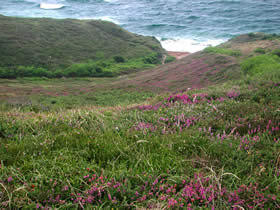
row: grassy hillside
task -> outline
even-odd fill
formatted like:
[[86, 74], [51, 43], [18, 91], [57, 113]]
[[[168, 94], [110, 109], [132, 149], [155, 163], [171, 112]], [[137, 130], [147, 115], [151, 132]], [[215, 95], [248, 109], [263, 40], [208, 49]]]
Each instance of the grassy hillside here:
[[[29, 110], [25, 107], [13, 106], [1, 106], [0, 119], [1, 162], [0, 169], [0, 207], [5, 209], [26, 208], [60, 208], [64, 209], [75, 208], [170, 208], [237, 209], [276, 209], [280, 207], [280, 167], [279, 163], [280, 149], [280, 91], [279, 87], [280, 75], [278, 70], [273, 76], [266, 74], [261, 76], [255, 75], [254, 80], [250, 77], [199, 90], [195, 90], [177, 94], [164, 94], [138, 105], [108, 107], [82, 106], [69, 110]], [[104, 101], [113, 101], [114, 97], [103, 94]], [[128, 92], [127, 98], [133, 98], [135, 92]]]
[[[0, 16], [0, 68], [15, 70], [10, 74], [16, 74], [21, 73], [25, 76], [29, 76], [28, 73], [34, 76], [48, 76], [44, 71], [63, 69], [70, 67], [76, 71], [78, 67], [72, 64], [79, 64], [80, 71], [86, 71], [90, 69], [95, 72], [99, 73], [97, 67], [101, 68], [102, 64], [95, 61], [102, 61], [106, 63], [102, 66], [110, 64], [110, 59], [119, 63], [134, 60], [128, 64], [132, 69], [145, 64], [153, 64], [161, 62], [161, 58], [164, 51], [161, 47], [160, 43], [153, 37], [145, 37], [131, 33], [110, 22], [93, 20], [82, 20], [66, 19], [62, 20], [45, 18], [20, 18]], [[56, 77], [63, 73], [60, 72], [53, 73]], [[79, 76], [70, 73], [70, 76]], [[81, 67], [81, 63], [86, 66]], [[43, 73], [38, 75], [38, 71]], [[62, 76], [68, 76], [67, 74]]]
[[209, 47], [202, 51], [195, 53], [175, 62], [162, 66], [157, 67], [151, 71], [145, 71], [125, 76], [121, 80], [114, 83], [115, 87], [120, 88], [124, 86], [133, 86], [137, 89], [146, 90], [151, 90], [155, 92], [166, 92], [171, 91], [176, 92], [183, 91], [188, 89], [201, 88], [220, 83], [234, 79], [239, 79], [242, 75], [242, 62], [249, 58], [256, 56], [264, 55], [268, 57], [276, 55], [280, 55], [280, 35], [271, 35], [260, 33], [252, 33], [238, 36], [216, 47]]
[[[212, 47], [183, 59], [151, 70], [120, 78], [70, 78], [58, 79], [36, 78], [0, 79], [0, 208], [7, 209], [110, 209], [235, 209], [280, 209], [280, 66], [279, 39], [263, 40], [229, 42], [217, 47]], [[156, 87], [152, 85], [158, 77], [159, 81], [177, 71], [184, 78], [177, 76]], [[228, 77], [221, 80], [217, 79], [224, 68]], [[205, 73], [214, 68], [219, 69], [207, 78]]]
[[[77, 107], [83, 105], [114, 105], [123, 103], [127, 104], [137, 102], [156, 94], [166, 92], [181, 92], [186, 90], [207, 87], [210, 85], [221, 84], [226, 81], [243, 78], [245, 72], [251, 78], [257, 71], [259, 76], [266, 72], [273, 74], [275, 69], [279, 69], [280, 41], [279, 37], [267, 35], [259, 34], [254, 35], [254, 40], [247, 34], [235, 38], [217, 47], [210, 47], [201, 52], [195, 53], [180, 60], [145, 71], [129, 74], [116, 78], [65, 78], [61, 79], [35, 78], [19, 78], [16, 80], [0, 80], [0, 101], [14, 107], [25, 107], [32, 110], [45, 110]], [[112, 61], [106, 63], [105, 68], [102, 61], [101, 63], [103, 69], [112, 68], [112, 71], [105, 71], [100, 73], [110, 73], [119, 68], [122, 72], [125, 65], [131, 73], [131, 65], [126, 65], [129, 63], [116, 63]], [[84, 72], [81, 70], [88, 64], [75, 64], [62, 72], [72, 74], [76, 72], [82, 76]], [[149, 66], [152, 64], [144, 64]], [[131, 98], [129, 93], [132, 93]]]

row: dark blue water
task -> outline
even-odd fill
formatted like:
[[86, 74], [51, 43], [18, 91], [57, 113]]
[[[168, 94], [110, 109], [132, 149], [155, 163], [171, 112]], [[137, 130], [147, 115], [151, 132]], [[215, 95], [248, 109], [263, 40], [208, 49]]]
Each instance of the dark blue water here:
[[4, 0], [0, 0], [0, 14], [10, 16], [33, 17], [71, 18], [88, 19], [101, 19], [111, 21], [116, 23], [130, 31], [145, 35], [151, 35], [155, 36], [161, 40], [164, 47], [170, 50], [188, 51], [193, 52], [199, 50], [208, 45], [215, 45], [224, 41], [236, 35], [251, 32], [280, 33], [280, 0], [106, 0]]

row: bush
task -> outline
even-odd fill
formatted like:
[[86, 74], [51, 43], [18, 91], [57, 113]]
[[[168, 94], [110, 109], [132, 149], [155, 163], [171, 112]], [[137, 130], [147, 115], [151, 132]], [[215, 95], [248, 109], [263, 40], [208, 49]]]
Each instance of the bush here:
[[146, 64], [158, 64], [160, 63], [161, 55], [158, 53], [152, 53], [148, 55], [143, 58], [143, 62]]
[[124, 57], [120, 56], [114, 56], [114, 58], [113, 58], [116, 63], [124, 63], [125, 61]]
[[171, 56], [168, 55], [165, 60], [165, 63], [169, 63], [174, 61], [177, 59], [175, 57]]
[[275, 49], [277, 50], [272, 51], [272, 54], [277, 56], [280, 57], [280, 49]]
[[266, 52], [264, 48], [257, 48], [257, 50], [256, 48], [254, 52], [257, 53], [261, 54], [265, 54]]

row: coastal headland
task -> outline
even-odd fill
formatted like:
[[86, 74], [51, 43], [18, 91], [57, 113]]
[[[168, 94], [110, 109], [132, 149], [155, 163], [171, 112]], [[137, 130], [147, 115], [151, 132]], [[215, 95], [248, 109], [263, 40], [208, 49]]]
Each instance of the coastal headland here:
[[209, 209], [280, 209], [280, 36], [276, 34], [250, 33], [237, 36], [218, 46], [210, 46], [196, 53], [176, 52], [166, 52], [156, 38], [133, 34], [110, 22], [102, 21], [65, 19], [59, 20], [44, 18], [20, 18], [0, 16], [0, 209]]

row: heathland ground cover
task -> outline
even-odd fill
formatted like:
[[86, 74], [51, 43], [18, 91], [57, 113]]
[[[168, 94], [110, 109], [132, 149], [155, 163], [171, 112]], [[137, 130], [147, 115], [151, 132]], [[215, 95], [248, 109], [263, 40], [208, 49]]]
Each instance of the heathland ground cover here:
[[88, 208], [97, 207], [134, 208], [138, 207], [163, 208], [167, 207], [204, 208], [279, 208], [280, 146], [279, 130], [280, 124], [279, 95], [279, 73], [277, 77], [255, 80], [247, 79], [196, 91], [189, 91], [181, 94], [163, 95], [146, 104], [138, 105], [101, 108], [90, 106], [61, 111], [27, 111], [17, 107], [1, 111], [1, 126], [0, 131], [1, 145], [1, 208], [8, 208]]
[[[55, 208], [67, 209], [118, 208], [128, 208], [219, 209], [280, 209], [280, 77], [278, 51], [266, 40], [259, 40], [258, 45], [254, 42], [231, 46], [231, 50], [238, 50], [240, 54], [229, 55], [229, 50], [212, 49], [172, 63], [132, 75], [119, 78], [66, 78], [62, 79], [34, 78], [19, 78], [15, 80], [0, 79], [1, 110], [0, 115], [0, 189], [0, 207], [5, 209], [28, 208], [48, 209]], [[178, 82], [176, 75], [191, 69], [192, 73], [185, 73], [186, 83]], [[214, 76], [221, 72], [228, 77], [220, 79]], [[202, 84], [210, 70], [215, 72], [208, 75], [209, 83]], [[158, 89], [150, 88], [155, 82], [158, 77]], [[171, 82], [167, 80], [167, 76], [176, 73]], [[246, 39], [241, 37], [238, 42]], [[230, 46], [222, 45], [225, 49]]]

